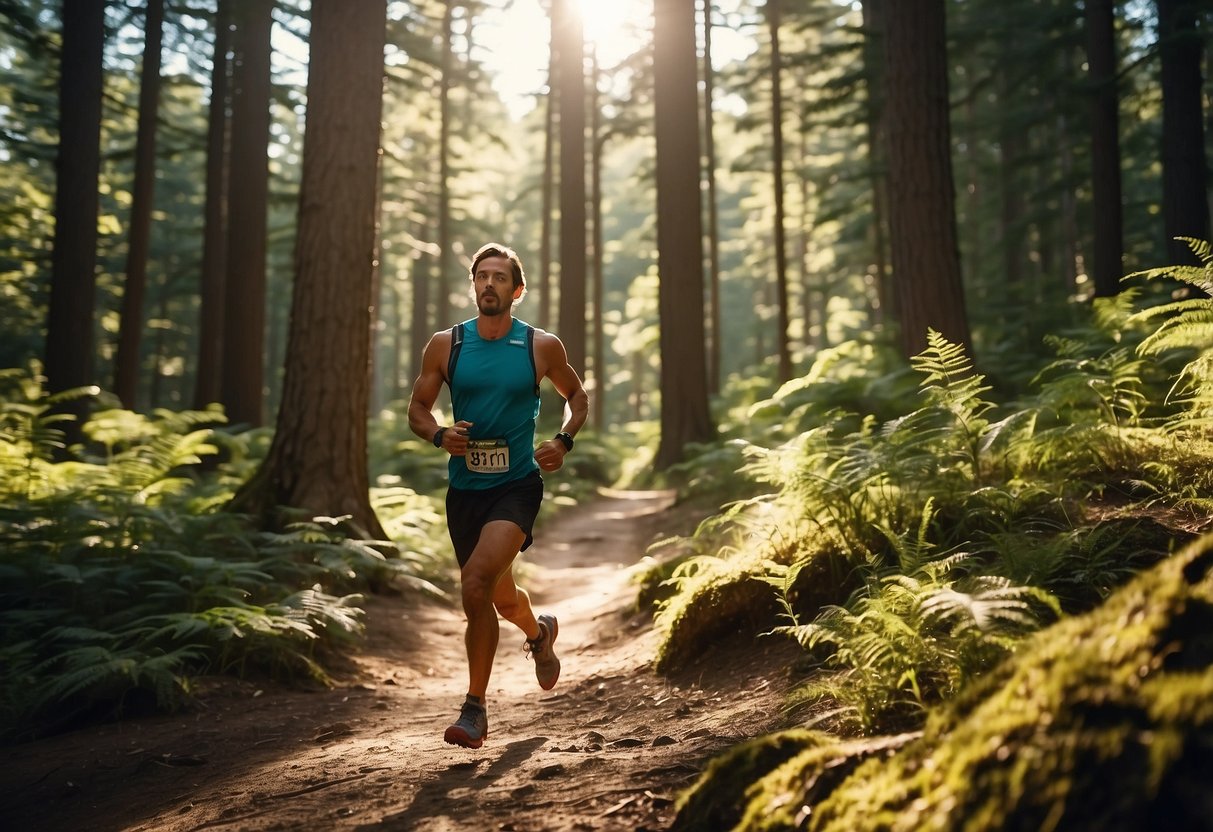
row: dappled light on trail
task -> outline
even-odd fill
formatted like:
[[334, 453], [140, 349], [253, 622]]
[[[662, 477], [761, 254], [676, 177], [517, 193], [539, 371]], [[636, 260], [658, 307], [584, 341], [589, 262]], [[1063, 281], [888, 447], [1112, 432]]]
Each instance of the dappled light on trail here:
[[519, 582], [530, 590], [536, 611], [558, 614], [563, 677], [551, 692], [540, 691], [515, 630], [504, 625], [488, 692], [489, 736], [478, 751], [445, 745], [441, 733], [461, 702], [466, 683], [462, 615], [457, 606], [420, 598], [369, 597], [367, 642], [354, 651], [337, 688], [309, 691], [223, 679], [190, 713], [106, 725], [28, 745], [0, 765], [0, 802], [14, 828], [83, 829], [102, 816], [110, 829], [180, 832], [199, 829], [254, 830], [277, 828], [373, 829], [430, 832], [460, 828], [555, 830], [586, 828], [659, 829], [671, 822], [674, 800], [695, 779], [704, 760], [735, 741], [770, 729], [785, 686], [786, 649], [764, 656], [748, 644], [725, 660], [693, 665], [682, 674], [660, 678], [650, 668], [656, 640], [648, 613], [638, 612], [633, 572], [653, 538], [689, 531], [699, 519], [675, 507], [673, 492], [604, 492], [587, 503], [565, 510], [537, 529], [536, 543], [515, 566]]

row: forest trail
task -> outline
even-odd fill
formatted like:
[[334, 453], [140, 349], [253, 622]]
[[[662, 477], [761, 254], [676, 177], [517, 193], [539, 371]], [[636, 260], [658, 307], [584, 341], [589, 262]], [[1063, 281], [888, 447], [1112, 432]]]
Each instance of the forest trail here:
[[550, 693], [539, 689], [520, 634], [505, 621], [488, 695], [490, 731], [484, 746], [474, 751], [444, 744], [441, 733], [455, 717], [467, 686], [459, 607], [420, 599], [372, 598], [368, 608], [368, 637], [353, 656], [356, 667], [337, 688], [308, 692], [224, 681], [201, 697], [199, 706], [185, 714], [128, 720], [6, 749], [0, 767], [0, 827], [26, 832], [121, 830], [125, 832], [188, 832], [194, 830], [402, 830], [423, 831], [666, 830], [673, 819], [673, 800], [716, 751], [775, 726], [786, 683], [787, 648], [768, 639], [723, 646], [676, 677], [657, 676], [650, 667], [656, 640], [648, 615], [635, 612], [636, 587], [630, 579], [648, 544], [661, 535], [689, 532], [669, 493], [603, 491], [598, 498], [560, 513], [536, 532], [536, 542], [515, 569], [538, 611], [558, 615], [562, 678]]

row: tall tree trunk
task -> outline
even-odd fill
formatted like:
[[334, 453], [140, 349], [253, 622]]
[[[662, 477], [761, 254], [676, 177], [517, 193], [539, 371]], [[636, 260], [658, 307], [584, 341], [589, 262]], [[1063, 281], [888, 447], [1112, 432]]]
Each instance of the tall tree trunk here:
[[[418, 252], [412, 262], [412, 309], [410, 327], [410, 375], [415, 378], [420, 372], [423, 350], [436, 323], [429, 316], [429, 312], [432, 278], [432, 258], [423, 253]], [[427, 227], [423, 221], [419, 221], [416, 235], [418, 240], [430, 239], [431, 228]]]
[[[94, 380], [93, 322], [96, 280], [96, 250], [99, 199], [98, 192], [105, 3], [98, 0], [64, 0], [62, 11], [62, 43], [59, 88], [59, 138], [54, 205], [55, 226], [44, 367], [49, 390], [56, 392], [91, 384]], [[78, 424], [68, 427], [69, 439], [78, 436]]]
[[[163, 400], [163, 387], [165, 379], [165, 367], [167, 359], [167, 328], [162, 326], [156, 329], [152, 338], [152, 365], [153, 371], [150, 379], [148, 397], [149, 407], [155, 408], [169, 405]], [[169, 307], [170, 295], [167, 276], [163, 271], [156, 280], [156, 291], [157, 314], [160, 319], [165, 321], [169, 320], [170, 311]]]
[[604, 243], [602, 207], [602, 166], [603, 150], [606, 138], [601, 132], [599, 100], [599, 68], [596, 49], [592, 44], [590, 48], [591, 72], [591, 165], [592, 251], [593, 255], [592, 268], [593, 291], [592, 306], [593, 328], [593, 386], [591, 395], [593, 424], [600, 430], [606, 430], [604, 418], [606, 383], [604, 320]]
[[[1061, 188], [1059, 229], [1064, 282], [1069, 295], [1078, 291], [1078, 266], [1081, 253], [1076, 191], [1071, 185]], [[1075, 168], [1071, 123], [1065, 107], [1059, 106], [1052, 133], [1053, 146], [1060, 148], [1058, 177], [1062, 183], [1072, 182]], [[1070, 60], [1064, 49], [1059, 56], [1062, 71], [1068, 75], [1070, 68]], [[1053, 101], [1060, 101], [1060, 97], [1054, 94]]]
[[269, 170], [268, 165], [271, 37], [273, 0], [241, 0], [234, 6], [234, 38], [232, 108], [228, 194], [239, 197], [228, 199], [228, 264], [224, 295], [224, 329], [222, 399], [231, 422], [255, 427], [264, 423], [266, 261]]
[[143, 310], [147, 277], [156, 166], [156, 132], [157, 128], [164, 12], [164, 0], [147, 0], [145, 20], [145, 42], [141, 73], [128, 248], [115, 367], [114, 391], [127, 409], [136, 408], [140, 363], [140, 348], [143, 325]]
[[686, 126], [698, 124], [697, 56], [694, 5], [683, 0], [654, 0], [654, 105], [655, 115], [660, 339], [661, 437], [654, 464], [661, 470], [682, 460], [686, 444], [710, 441], [715, 434], [708, 405], [703, 299], [703, 244], [699, 168], [700, 154], [698, 130]]
[[[986, 224], [991, 211], [986, 209], [986, 194], [981, 163], [986, 141], [981, 134], [984, 124], [976, 101], [969, 95], [958, 110], [964, 115], [958, 118], [960, 141], [956, 143], [964, 148], [960, 155], [963, 186], [959, 190], [965, 202], [963, 210], [964, 222], [962, 238], [981, 242], [987, 239]], [[969, 301], [980, 308], [989, 308], [996, 303], [990, 296], [991, 282], [986, 276], [994, 273], [996, 267], [988, 264], [993, 253], [993, 246], [977, 244], [968, 253], [964, 263], [970, 273], [978, 278], [972, 282]]]
[[580, 368], [586, 365], [586, 96], [585, 39], [582, 35], [581, 16], [572, 5], [575, 0], [553, 0], [553, 13], [557, 13], [557, 78], [560, 120], [560, 290], [559, 317], [560, 335], [569, 354], [569, 364]]
[[439, 327], [448, 325], [451, 312], [450, 300], [452, 281], [456, 272], [452, 250], [450, 210], [450, 158], [451, 112], [450, 97], [452, 85], [453, 45], [453, 0], [445, 0], [443, 18], [439, 100], [440, 109], [438, 170], [438, 250], [436, 276], [434, 280], [435, 317]]
[[560, 220], [559, 251], [560, 273], [559, 327], [571, 366], [580, 370], [586, 365], [586, 176], [584, 39], [580, 14], [570, 5], [576, 0], [554, 0], [553, 14], [557, 14], [557, 80], [558, 84], [560, 147]]
[[1202, 98], [1202, 62], [1203, 42], [1198, 25], [1197, 10], [1208, 6], [1195, 0], [1157, 0], [1163, 105], [1162, 122], [1163, 211], [1168, 263], [1195, 265], [1197, 261], [1188, 245], [1176, 237], [1187, 237], [1208, 241], [1210, 232], [1208, 193], [1208, 167], [1206, 158]]
[[404, 336], [405, 330], [404, 275], [399, 275], [388, 283], [388, 294], [392, 302], [391, 317], [389, 324], [391, 328], [391, 359], [389, 369], [390, 374], [388, 396], [388, 403], [400, 402], [404, 394], [404, 373], [403, 358], [407, 347]]
[[539, 259], [539, 305], [538, 324], [541, 329], [547, 330], [551, 329], [552, 296], [551, 249], [554, 166], [555, 120], [556, 95], [555, 88], [557, 33], [556, 21], [558, 16], [553, 10], [551, 21], [548, 73], [548, 93], [546, 97], [544, 123], [544, 154], [542, 178]]
[[[1013, 79], [1009, 77], [1010, 60], [1008, 55], [997, 69], [997, 90], [1003, 117], [999, 125], [998, 148], [1000, 156], [999, 173], [1000, 203], [1000, 235], [1004, 289], [1017, 286], [1023, 282], [1026, 259], [1025, 207], [1022, 162], [1025, 155], [1026, 135], [1022, 125], [1013, 123], [1012, 114], [1014, 90]], [[995, 296], [1008, 297], [1004, 291]]]
[[778, 321], [777, 333], [778, 375], [780, 382], [791, 379], [792, 367], [789, 339], [790, 325], [790, 302], [788, 289], [783, 168], [784, 164], [782, 85], [782, 60], [780, 42], [780, 0], [767, 0], [766, 11], [770, 39], [772, 100], [771, 105], [773, 184], [774, 200], [774, 237], [775, 279]]
[[211, 94], [206, 142], [205, 202], [201, 272], [198, 355], [194, 394], [194, 408], [201, 409], [221, 399], [221, 377], [224, 318], [224, 286], [226, 281], [228, 140], [229, 75], [230, 69], [228, 54], [231, 43], [231, 0], [219, 0], [215, 17], [215, 39], [211, 78]]
[[703, 16], [704, 136], [704, 174], [706, 181], [707, 214], [708, 274], [709, 287], [708, 294], [709, 316], [708, 388], [711, 395], [719, 393], [722, 381], [722, 320], [720, 292], [719, 224], [716, 173], [716, 155], [714, 137], [714, 98], [715, 76], [712, 58], [713, 0], [704, 0]]
[[935, 329], [952, 342], [970, 348], [970, 334], [965, 309], [957, 237], [951, 157], [944, 0], [898, 0], [884, 6], [886, 54], [891, 259], [901, 327], [901, 347], [907, 358], [926, 348], [928, 328]]
[[[377, 313], [384, 308], [384, 282], [382, 269], [383, 255], [381, 231], [382, 197], [384, 188], [382, 162], [379, 157], [380, 147], [377, 141], [373, 215], [374, 219], [371, 284], [370, 293], [372, 308]], [[370, 413], [379, 414], [386, 404], [383, 387], [384, 356], [380, 347], [381, 335], [387, 325], [381, 314], [372, 314], [367, 332], [368, 344], [368, 378], [369, 390], [368, 405]], [[385, 9], [385, 35], [386, 39], [386, 13]]]
[[898, 317], [894, 305], [894, 293], [890, 285], [888, 261], [887, 208], [888, 202], [886, 164], [886, 119], [884, 95], [886, 84], [883, 0], [862, 0], [862, 19], [865, 36], [863, 53], [864, 57], [867, 95], [866, 107], [869, 159], [872, 194], [871, 240], [873, 261], [872, 276], [875, 282], [876, 298], [872, 311], [874, 324], [881, 325]]
[[1115, 48], [1115, 0], [1086, 0], [1087, 50], [1091, 105], [1092, 193], [1093, 231], [1094, 235], [1090, 268], [1096, 297], [1110, 297], [1118, 294], [1122, 275], [1123, 237], [1121, 172]]
[[814, 354], [826, 346], [826, 307], [828, 299], [823, 277], [815, 274], [812, 268], [814, 242], [812, 238], [813, 222], [813, 188], [807, 172], [811, 163], [807, 129], [799, 131], [798, 153], [801, 173], [798, 178], [801, 210], [798, 235], [798, 260], [803, 302], [804, 344], [811, 361]]
[[383, 57], [386, 35], [386, 0], [313, 0], [306, 126], [299, 208], [295, 279], [282, 399], [271, 449], [261, 467], [233, 503], [275, 526], [278, 505], [306, 510], [310, 515], [351, 516], [355, 534], [382, 539], [385, 535], [370, 505], [367, 448], [368, 371], [375, 243], [377, 169], [383, 84]]

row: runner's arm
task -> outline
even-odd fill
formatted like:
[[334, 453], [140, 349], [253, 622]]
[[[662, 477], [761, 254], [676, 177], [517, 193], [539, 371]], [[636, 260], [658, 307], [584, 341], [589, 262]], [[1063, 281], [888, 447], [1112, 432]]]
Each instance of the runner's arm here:
[[[434, 415], [433, 410], [445, 379], [443, 368], [450, 354], [451, 338], [449, 330], [434, 333], [423, 351], [421, 370], [414, 383], [408, 409], [409, 426], [417, 436], [427, 441], [432, 441], [440, 426]], [[462, 455], [466, 450], [466, 428], [470, 423], [461, 422], [444, 432], [442, 439], [442, 447], [454, 456]]]
[[[564, 416], [561, 431], [572, 436], [576, 435], [588, 418], [589, 404], [588, 395], [576, 370], [569, 364], [566, 349], [558, 337], [550, 333], [536, 331], [535, 352], [544, 369], [543, 374], [552, 381], [554, 387], [565, 400]], [[561, 440], [551, 438], [540, 443], [535, 452], [536, 460], [544, 470], [558, 470], [567, 451]]]

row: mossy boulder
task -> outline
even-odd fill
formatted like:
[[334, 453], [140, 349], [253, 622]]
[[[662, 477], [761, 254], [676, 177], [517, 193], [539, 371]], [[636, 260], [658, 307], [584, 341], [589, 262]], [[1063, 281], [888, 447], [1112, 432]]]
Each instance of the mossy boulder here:
[[779, 610], [772, 585], [748, 572], [739, 569], [719, 572], [697, 582], [693, 589], [684, 591], [672, 599], [670, 608], [660, 621], [665, 632], [654, 666], [660, 673], [673, 672], [709, 651], [721, 640], [738, 635], [751, 637], [774, 627], [778, 620]]
[[923, 734], [890, 754], [872, 754], [883, 738], [830, 743], [816, 740], [754, 780], [714, 766], [694, 789], [704, 795], [744, 795], [729, 816], [738, 818], [733, 826], [695, 826], [706, 815], [694, 796], [684, 799], [679, 828], [757, 830], [1068, 830], [1213, 829], [1213, 585], [1213, 536], [1207, 536], [1131, 581], [1092, 612], [1062, 621], [1033, 637], [1011, 658], [928, 718]]

